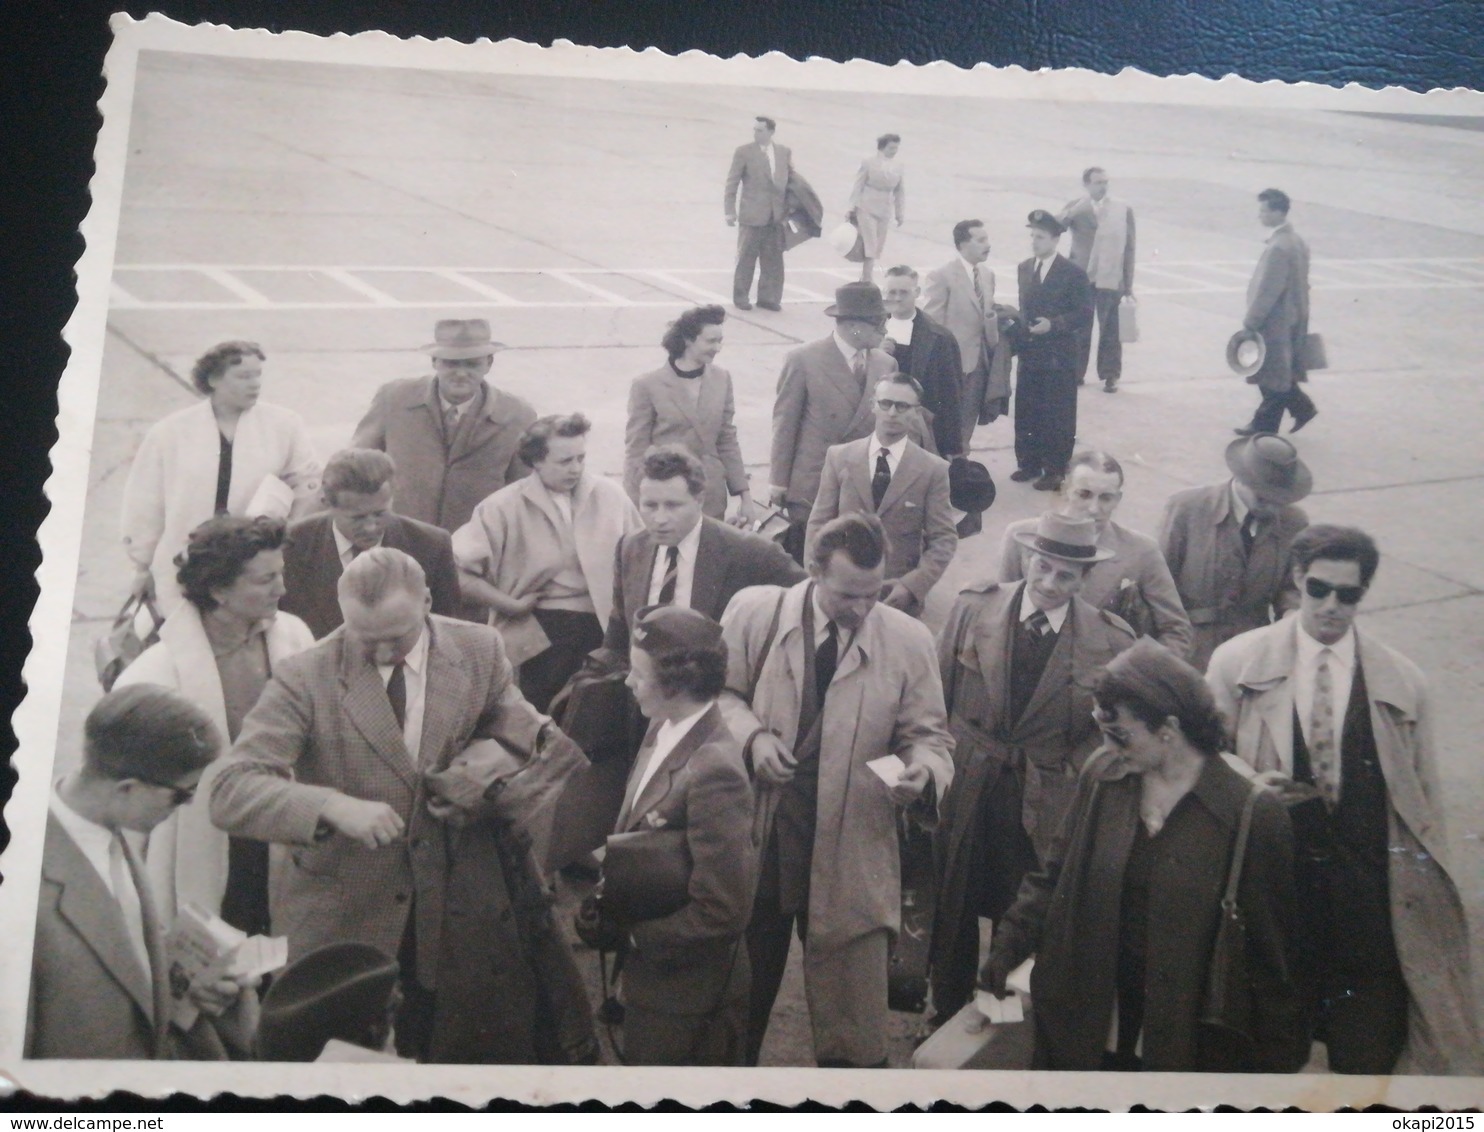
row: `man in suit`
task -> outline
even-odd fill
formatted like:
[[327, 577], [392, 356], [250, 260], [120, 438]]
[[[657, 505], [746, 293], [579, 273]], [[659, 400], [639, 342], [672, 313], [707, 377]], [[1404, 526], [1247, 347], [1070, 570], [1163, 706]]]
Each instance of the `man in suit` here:
[[928, 594], [952, 560], [958, 541], [950, 500], [948, 462], [923, 450], [908, 437], [907, 420], [920, 403], [920, 386], [910, 377], [899, 373], [876, 383], [876, 427], [873, 436], [830, 447], [807, 530], [806, 550], [827, 524], [841, 514], [866, 513], [878, 515], [888, 535], [885, 604], [915, 616], [921, 613]]
[[[872, 430], [876, 382], [898, 369], [891, 356], [881, 350], [888, 315], [877, 286], [859, 281], [837, 288], [835, 304], [825, 309], [825, 315], [835, 320], [835, 332], [830, 336], [794, 349], [786, 357], [779, 379], [773, 415], [770, 504], [787, 510], [791, 526], [783, 546], [802, 565], [805, 527], [818, 490], [827, 448], [869, 435]], [[931, 444], [919, 415], [913, 422], [914, 439]]]
[[1325, 1042], [1332, 1072], [1383, 1075], [1398, 1073], [1479, 1075], [1484, 1069], [1470, 979], [1467, 926], [1459, 894], [1448, 868], [1449, 855], [1426, 681], [1417, 666], [1354, 624], [1380, 561], [1372, 538], [1355, 528], [1315, 524], [1293, 540], [1293, 577], [1301, 593], [1298, 615], [1235, 637], [1216, 650], [1207, 675], [1219, 708], [1233, 725], [1233, 749], [1290, 808], [1301, 913], [1295, 968], [1309, 1001], [1316, 1037]]
[[[1105, 392], [1115, 392], [1122, 370], [1122, 347], [1118, 321], [1121, 298], [1132, 295], [1136, 243], [1134, 214], [1128, 204], [1108, 197], [1108, 177], [1104, 169], [1094, 166], [1085, 170], [1082, 179], [1086, 195], [1068, 203], [1057, 219], [1073, 234], [1068, 258], [1088, 275], [1094, 289], [1094, 304], [1098, 330], [1097, 372]], [[1088, 322], [1079, 341], [1079, 360], [1076, 371], [1079, 384], [1083, 382], [1091, 352], [1092, 322]]]
[[[817, 1062], [821, 1067], [885, 1067], [887, 1058], [889, 947], [900, 924], [901, 893], [897, 806], [908, 807], [913, 818], [931, 822], [953, 779], [932, 635], [919, 621], [879, 603], [886, 558], [886, 534], [874, 514], [842, 516], [820, 530], [811, 548], [810, 579], [787, 590], [758, 586], [737, 594], [722, 621], [728, 652], [728, 691], [722, 701], [735, 735], [743, 737], [759, 790], [754, 842], [762, 847], [761, 873], [747, 938], [753, 978], [748, 1062], [755, 1065], [788, 958], [795, 923], [804, 949], [804, 978]], [[890, 788], [867, 763], [896, 754], [906, 767]]]
[[461, 607], [457, 570], [448, 531], [391, 512], [396, 466], [391, 456], [379, 450], [353, 448], [341, 451], [328, 460], [322, 480], [322, 498], [328, 510], [299, 520], [290, 527], [285, 545], [284, 582], [286, 591], [279, 608], [303, 619], [317, 640], [341, 626], [343, 619], [338, 597], [338, 580], [345, 567], [360, 554], [382, 544], [406, 552], [422, 565], [432, 597], [432, 613], [458, 617]]
[[[176, 1000], [171, 989], [166, 941], [171, 925], [161, 922], [141, 858], [144, 837], [192, 797], [205, 768], [220, 752], [221, 736], [204, 712], [179, 694], [158, 685], [136, 684], [107, 693], [91, 710], [85, 722], [83, 763], [56, 783], [49, 802], [23, 1056], [27, 1058], [207, 1059], [248, 1056], [257, 1020], [257, 991], [228, 978], [191, 986], [188, 1003]], [[179, 1010], [191, 1005], [201, 1013], [183, 1029]]]
[[733, 287], [734, 305], [741, 310], [753, 309], [749, 299], [755, 270], [761, 265], [757, 289], [757, 305], [764, 310], [780, 311], [784, 280], [785, 198], [790, 172], [790, 149], [773, 142], [777, 122], [761, 115], [755, 119], [753, 142], [737, 147], [725, 182], [724, 211], [728, 226], [740, 227]]
[[1285, 410], [1293, 416], [1292, 433], [1302, 428], [1317, 415], [1317, 408], [1298, 383], [1308, 381], [1304, 365], [1304, 347], [1308, 332], [1309, 310], [1309, 252], [1307, 244], [1295, 231], [1288, 219], [1291, 203], [1287, 194], [1278, 189], [1267, 189], [1258, 194], [1258, 221], [1271, 231], [1248, 288], [1243, 329], [1261, 334], [1267, 349], [1260, 369], [1246, 380], [1258, 386], [1263, 398], [1248, 426], [1234, 430], [1240, 435], [1279, 431]]
[[1048, 211], [1037, 209], [1028, 215], [1033, 255], [1017, 267], [1022, 324], [1017, 328], [1016, 345], [1019, 358], [1015, 416], [1015, 450], [1018, 469], [1010, 475], [1015, 482], [1033, 481], [1036, 490], [1059, 491], [1075, 442], [1077, 423], [1077, 350], [1080, 335], [1093, 318], [1093, 294], [1086, 272], [1057, 253], [1057, 244], [1064, 228]]
[[437, 1062], [524, 1063], [559, 1059], [549, 1029], [557, 1020], [543, 975], [572, 962], [553, 931], [528, 848], [500, 835], [512, 823], [493, 784], [486, 797], [451, 801], [429, 781], [476, 739], [495, 739], [522, 764], [538, 759], [559, 736], [520, 694], [496, 630], [430, 614], [431, 598], [420, 565], [405, 553], [385, 546], [366, 551], [345, 568], [339, 583], [344, 629], [278, 667], [211, 788], [212, 820], [231, 833], [282, 844], [288, 849], [272, 882], [273, 932], [287, 936], [292, 959], [330, 942], [363, 942], [400, 959], [404, 1000], [396, 1026], [400, 1054]]
[[485, 382], [496, 351], [506, 347], [491, 340], [489, 323], [481, 319], [447, 319], [436, 322], [434, 343], [426, 348], [433, 358], [433, 376], [396, 380], [380, 387], [355, 432], [351, 447], [380, 449], [392, 456], [399, 470], [392, 505], [397, 514], [453, 532], [468, 521], [476, 505], [493, 492], [530, 472], [516, 455], [522, 434], [537, 417], [530, 404]]
[[[646, 609], [636, 618], [629, 685], [651, 725], [630, 777], [615, 832], [631, 843], [681, 833], [690, 871], [683, 893], [657, 891], [654, 875], [609, 874], [604, 880], [601, 906], [617, 907], [620, 915], [637, 900], [675, 902], [673, 910], [630, 923], [623, 972], [625, 1063], [643, 1065], [744, 1065], [747, 1032], [749, 969], [744, 939], [756, 880], [756, 851], [752, 839], [753, 792], [740, 742], [730, 731], [717, 704], [727, 676], [727, 648], [716, 620], [673, 603]], [[613, 863], [621, 851], [615, 844], [608, 860]]]
[[1135, 641], [1123, 620], [1078, 598], [1089, 567], [1113, 555], [1098, 545], [1095, 521], [1048, 513], [1018, 540], [1030, 553], [1023, 584], [988, 583], [962, 592], [940, 638], [939, 657], [950, 729], [955, 741], [956, 785], [938, 830], [940, 871], [932, 953], [933, 1000], [939, 1022], [951, 1017], [972, 995], [978, 968], [979, 916], [998, 921], [1014, 902], [1022, 878], [1042, 861], [1075, 795], [1078, 772], [1100, 741], [1093, 717], [1092, 678], [1100, 668]]
[[900, 265], [888, 269], [883, 283], [883, 303], [888, 313], [885, 348], [889, 350], [899, 370], [915, 379], [922, 388], [921, 402], [924, 410], [931, 415], [931, 424], [938, 454], [947, 459], [965, 453], [960, 410], [961, 385], [963, 374], [957, 341], [951, 333], [917, 307], [920, 291], [917, 272], [909, 266]]
[[1298, 603], [1291, 577], [1290, 542], [1308, 524], [1306, 513], [1296, 505], [1313, 489], [1312, 475], [1291, 443], [1277, 436], [1263, 435], [1232, 441], [1225, 454], [1233, 478], [1223, 483], [1182, 490], [1169, 498], [1162, 521], [1160, 545], [1195, 635], [1187, 660], [1202, 672], [1217, 646], [1239, 634], [1271, 623]]
[[973, 434], [983, 414], [992, 419], [1005, 411], [1011, 393], [1007, 382], [991, 382], [994, 356], [999, 337], [995, 306], [995, 275], [985, 264], [990, 251], [989, 234], [980, 220], [970, 219], [957, 222], [952, 231], [957, 254], [953, 260], [927, 274], [923, 306], [926, 314], [953, 334], [959, 349], [961, 371], [960, 420], [962, 433], [958, 450], [968, 453]]
[[740, 530], [703, 514], [706, 480], [704, 463], [682, 445], [652, 447], [644, 458], [639, 488], [639, 510], [645, 529], [622, 537], [616, 549], [613, 604], [603, 646], [627, 658], [633, 620], [644, 607], [673, 604], [692, 609], [717, 620], [740, 589], [756, 585], [790, 586], [803, 578], [805, 572], [772, 541]]

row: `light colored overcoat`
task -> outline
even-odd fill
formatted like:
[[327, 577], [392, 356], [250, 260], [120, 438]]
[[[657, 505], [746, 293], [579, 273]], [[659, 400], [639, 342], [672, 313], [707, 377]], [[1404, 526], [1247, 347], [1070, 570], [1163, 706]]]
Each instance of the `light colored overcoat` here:
[[[715, 518], [724, 517], [729, 497], [749, 489], [749, 478], [743, 462], [735, 428], [732, 382], [727, 370], [710, 364], [697, 379], [679, 378], [668, 364], [634, 379], [630, 389], [625, 440], [625, 488], [636, 505], [645, 452], [651, 445], [680, 444], [701, 459], [706, 469], [705, 513]], [[698, 385], [698, 399], [688, 395]]]

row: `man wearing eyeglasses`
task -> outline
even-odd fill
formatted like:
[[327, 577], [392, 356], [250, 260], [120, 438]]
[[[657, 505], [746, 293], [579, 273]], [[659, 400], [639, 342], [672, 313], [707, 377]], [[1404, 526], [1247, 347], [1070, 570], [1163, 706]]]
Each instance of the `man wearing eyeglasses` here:
[[1293, 576], [1301, 594], [1298, 615], [1235, 637], [1214, 651], [1207, 675], [1219, 708], [1234, 726], [1234, 751], [1264, 784], [1287, 802], [1294, 827], [1301, 916], [1295, 967], [1312, 1012], [1314, 1037], [1326, 1043], [1329, 1068], [1340, 1073], [1480, 1074], [1484, 1069], [1475, 1023], [1466, 926], [1457, 888], [1451, 880], [1426, 685], [1416, 665], [1353, 624], [1380, 562], [1377, 547], [1365, 531], [1315, 524], [1292, 542]]
[[807, 525], [806, 552], [823, 526], [843, 513], [872, 513], [880, 517], [889, 539], [882, 601], [891, 607], [918, 616], [930, 592], [952, 560], [958, 541], [950, 500], [949, 462], [924, 450], [910, 438], [910, 424], [921, 402], [922, 388], [912, 377], [899, 373], [875, 384], [875, 429], [872, 436], [831, 447], [827, 452], [819, 490]]

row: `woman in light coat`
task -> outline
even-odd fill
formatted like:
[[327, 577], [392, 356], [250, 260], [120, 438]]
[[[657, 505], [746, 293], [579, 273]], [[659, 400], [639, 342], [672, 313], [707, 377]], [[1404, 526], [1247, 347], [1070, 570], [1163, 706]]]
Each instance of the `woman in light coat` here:
[[875, 263], [882, 257], [889, 228], [894, 215], [897, 227], [901, 227], [905, 218], [905, 198], [903, 168], [897, 157], [901, 142], [899, 134], [887, 133], [877, 138], [877, 153], [864, 159], [857, 174], [850, 198], [850, 216], [860, 232], [864, 257], [861, 280], [872, 282]]
[[[283, 593], [283, 520], [217, 517], [192, 530], [187, 548], [177, 558], [179, 584], [185, 597], [161, 628], [159, 642], [142, 653], [119, 677], [118, 687], [141, 683], [159, 684], [179, 691], [205, 711], [228, 742], [235, 741], [243, 719], [256, 701], [277, 663], [315, 644], [312, 633], [300, 619], [277, 609]], [[209, 820], [209, 783], [150, 834], [145, 865], [166, 923], [172, 923], [180, 905], [188, 901], [250, 933], [267, 932], [266, 843], [232, 840]]]
[[638, 513], [618, 484], [585, 471], [586, 436], [592, 425], [582, 413], [541, 417], [526, 430], [518, 454], [534, 473], [491, 494], [476, 507], [470, 521], [452, 534], [464, 600], [487, 609], [503, 636], [510, 663], [519, 666], [519, 685], [525, 698], [541, 713], [590, 651], [600, 646], [612, 604], [616, 548], [622, 536], [643, 528]]
[[625, 489], [636, 504], [645, 453], [654, 445], [681, 444], [702, 460], [708, 476], [703, 504], [705, 514], [720, 520], [725, 516], [729, 494], [740, 498], [733, 522], [740, 527], [760, 517], [751, 497], [749, 478], [744, 465], [735, 428], [732, 383], [728, 372], [712, 363], [722, 347], [725, 312], [719, 304], [689, 309], [668, 326], [661, 343], [669, 356], [665, 366], [634, 379], [630, 391], [625, 442]]
[[265, 353], [254, 343], [233, 340], [212, 348], [195, 363], [191, 379], [205, 400], [163, 418], [148, 430], [131, 466], [123, 495], [123, 542], [136, 570], [132, 591], [137, 594], [153, 593], [163, 614], [169, 615], [181, 603], [172, 561], [185, 545], [189, 532], [215, 514], [268, 514], [295, 519], [317, 507], [321, 465], [301, 418], [292, 411], [259, 401]]

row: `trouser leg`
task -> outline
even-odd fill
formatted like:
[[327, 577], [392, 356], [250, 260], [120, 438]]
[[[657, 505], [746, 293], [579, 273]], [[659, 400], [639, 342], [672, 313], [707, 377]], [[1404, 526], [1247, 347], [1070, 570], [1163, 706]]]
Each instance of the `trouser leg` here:
[[737, 262], [734, 275], [733, 292], [734, 303], [740, 304], [748, 301], [759, 256], [762, 228], [754, 225], [739, 225]]
[[1078, 401], [1075, 375], [1071, 373], [1055, 373], [1044, 377], [1045, 395], [1038, 432], [1042, 468], [1048, 474], [1060, 476], [1065, 475], [1074, 447], [1076, 434]]
[[1305, 419], [1317, 412], [1317, 407], [1304, 389], [1296, 382], [1291, 388], [1287, 402], [1287, 408], [1296, 420]]
[[932, 999], [935, 1021], [943, 1021], [951, 1017], [968, 1002], [974, 993], [979, 963], [979, 927], [972, 901], [966, 900], [957, 925], [943, 925], [953, 931], [953, 941], [951, 951], [946, 961], [934, 968], [932, 980]]
[[1263, 397], [1252, 419], [1250, 427], [1256, 432], [1277, 433], [1280, 427], [1284, 411], [1288, 404], [1289, 390], [1279, 391], [1263, 390]]
[[1041, 411], [1044, 400], [1043, 376], [1033, 371], [1029, 373], [1022, 364], [1018, 376], [1015, 391], [1015, 454], [1018, 467], [1023, 471], [1038, 472], [1043, 471], [1039, 432]]
[[1094, 327], [1091, 321], [1076, 332], [1074, 351], [1074, 371], [1076, 383], [1080, 383], [1084, 380], [1090, 360], [1092, 343], [1094, 335]]
[[760, 275], [758, 281], [757, 299], [759, 303], [780, 304], [784, 286], [783, 229], [782, 223], [775, 223], [759, 228], [760, 240], [759, 252], [760, 260]]
[[756, 1066], [771, 1014], [786, 969], [793, 931], [795, 916], [779, 909], [776, 893], [759, 892], [746, 933], [746, 944], [752, 979], [749, 1000], [746, 1051], [746, 1064]]
[[810, 946], [806, 937], [804, 961], [805, 987], [813, 1032], [816, 1062], [823, 1067], [878, 1067], [887, 1064], [887, 1035], [890, 1019], [887, 990], [889, 934], [884, 927], [826, 951]]
[[394, 1019], [395, 1045], [398, 1056], [426, 1062], [430, 1053], [437, 994], [419, 983], [416, 959], [417, 952], [414, 911], [409, 910], [406, 927], [399, 947], [398, 959], [402, 1000]]
[[1401, 1054], [1407, 1036], [1408, 994], [1400, 970], [1381, 973], [1365, 979], [1349, 979], [1339, 986], [1333, 986], [1321, 1015], [1330, 1069], [1334, 1073], [1389, 1075]]
[[962, 451], [968, 454], [987, 390], [989, 361], [982, 350], [980, 361], [973, 371], [964, 374], [960, 392], [960, 419], [962, 434]]
[[1098, 330], [1097, 369], [1099, 379], [1106, 383], [1115, 383], [1121, 378], [1122, 360], [1122, 347], [1119, 324], [1119, 305], [1121, 301], [1121, 293], [1115, 290], [1099, 289], [1095, 293], [1095, 304]]

